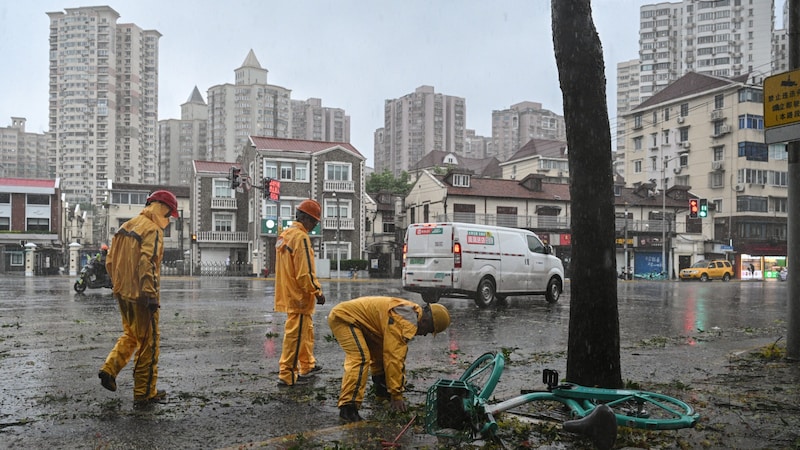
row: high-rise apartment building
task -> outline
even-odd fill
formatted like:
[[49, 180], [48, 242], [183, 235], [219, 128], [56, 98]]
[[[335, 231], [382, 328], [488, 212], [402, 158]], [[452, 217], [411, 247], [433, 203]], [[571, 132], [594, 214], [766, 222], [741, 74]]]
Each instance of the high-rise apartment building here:
[[686, 73], [691, 72], [715, 76], [732, 77], [748, 74], [758, 83], [772, 72], [772, 39], [774, 28], [774, 0], [735, 0], [705, 1], [685, 0], [680, 2], [666, 2], [644, 5], [640, 9], [639, 53], [640, 67], [640, 103], [644, 101]]
[[321, 99], [317, 98], [310, 98], [306, 100], [291, 100], [292, 120], [292, 138], [297, 139], [334, 142], [350, 142], [350, 119], [342, 108], [335, 108], [323, 107]]
[[228, 83], [214, 86], [208, 89], [208, 154], [211, 161], [236, 161], [239, 156], [250, 135], [286, 138], [291, 138], [291, 90], [283, 87], [267, 84], [268, 71], [261, 66], [253, 51], [250, 50], [242, 66], [234, 70], [235, 76], [235, 84]]
[[47, 151], [48, 136], [46, 134], [25, 132], [26, 119], [19, 117], [11, 117], [12, 123], [10, 127], [0, 128], [0, 178], [46, 179], [51, 177], [48, 168], [49, 157]]
[[157, 184], [158, 178], [157, 136], [158, 54], [160, 33], [154, 30], [144, 30], [133, 24], [118, 24], [119, 14], [108, 6], [68, 8], [63, 12], [50, 12], [50, 40], [49, 135], [48, 150], [51, 159], [49, 165], [50, 177], [61, 177], [61, 188], [68, 201], [96, 205], [107, 200], [109, 180], [127, 183]]
[[525, 101], [516, 104], [505, 110], [496, 110], [492, 112], [492, 144], [491, 153], [486, 156], [493, 156], [502, 162], [508, 159], [518, 150], [532, 139], [566, 140], [566, 131], [564, 117], [543, 108], [540, 103]]
[[396, 175], [406, 171], [430, 151], [437, 150], [463, 155], [466, 131], [466, 103], [464, 98], [435, 93], [433, 86], [420, 86], [414, 92], [397, 99], [386, 99], [384, 109], [384, 127], [375, 131], [374, 145], [375, 171], [380, 173], [387, 169]]
[[197, 87], [195, 87], [187, 101], [181, 105], [181, 119], [159, 120], [160, 183], [168, 185], [189, 185], [193, 175], [192, 160], [207, 160], [207, 143], [208, 107]]

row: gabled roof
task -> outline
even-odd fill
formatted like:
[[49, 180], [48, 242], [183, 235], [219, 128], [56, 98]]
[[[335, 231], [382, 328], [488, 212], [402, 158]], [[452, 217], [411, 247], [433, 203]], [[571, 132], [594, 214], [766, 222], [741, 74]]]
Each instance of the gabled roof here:
[[747, 79], [749, 75], [744, 75], [733, 78], [727, 78], [701, 74], [694, 72], [689, 72], [683, 76], [655, 94], [644, 102], [632, 109], [634, 111], [647, 108], [651, 106], [717, 89], [726, 86], [744, 83]]
[[189, 98], [186, 103], [198, 103], [204, 105], [206, 105], [206, 103], [197, 87], [198, 86], [195, 86]]
[[518, 160], [537, 155], [547, 158], [567, 158], [567, 141], [540, 139], [531, 139], [516, 152], [507, 160], [502, 164], [506, 164], [511, 161]]
[[[51, 179], [37, 179], [15, 178], [0, 178], [0, 186], [17, 187], [24, 187], [47, 188], [55, 188], [56, 181]], [[4, 192], [8, 192], [7, 190]]]
[[199, 160], [193, 160], [194, 172], [196, 174], [223, 174], [227, 175], [230, 171], [231, 167], [241, 168], [241, 164], [234, 162], [205, 161]]
[[482, 178], [471, 177], [470, 182], [470, 187], [458, 187], [452, 186], [444, 182], [445, 176], [441, 175], [433, 175], [437, 180], [446, 186], [448, 196], [454, 195], [480, 197], [510, 198], [513, 199], [531, 199], [550, 200], [564, 202], [569, 202], [570, 198], [569, 185], [561, 183], [542, 183], [542, 191], [532, 191], [524, 187], [521, 181], [517, 180]]
[[[455, 156], [458, 163], [457, 167], [461, 169], [466, 169], [478, 176], [485, 177], [500, 177], [503, 173], [499, 167], [499, 161], [494, 157], [480, 159], [476, 158], [469, 158], [461, 156]], [[411, 167], [411, 170], [418, 170], [451, 165], [444, 163], [445, 158], [453, 153], [442, 151], [434, 150], [427, 153], [424, 157]]]
[[619, 195], [614, 197], [614, 203], [618, 206], [626, 204], [631, 207], [646, 207], [654, 209], [660, 209], [665, 206], [671, 209], [683, 209], [688, 208], [688, 203], [685, 199], [679, 198], [684, 196], [693, 197], [689, 192], [690, 186], [676, 185], [669, 188], [668, 187], [665, 198], [662, 198], [662, 192], [656, 189], [655, 183], [642, 183], [630, 188], [619, 186]]
[[272, 137], [254, 136], [249, 137], [251, 143], [256, 150], [269, 151], [286, 151], [303, 152], [313, 154], [319, 153], [337, 148], [340, 148], [350, 152], [364, 159], [365, 157], [349, 143], [341, 142], [334, 142], [294, 139], [276, 138]]

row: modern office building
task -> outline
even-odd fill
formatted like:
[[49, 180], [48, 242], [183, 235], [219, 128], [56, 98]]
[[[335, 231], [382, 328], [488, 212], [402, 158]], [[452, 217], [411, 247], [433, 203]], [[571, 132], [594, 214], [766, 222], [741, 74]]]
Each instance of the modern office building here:
[[435, 150], [449, 152], [459, 155], [464, 155], [466, 131], [466, 102], [464, 98], [435, 93], [433, 86], [420, 86], [414, 92], [397, 99], [386, 99], [384, 107], [384, 127], [376, 130], [374, 137], [374, 147], [375, 169], [378, 173], [388, 170], [397, 175], [403, 171], [407, 171], [428, 152]]
[[181, 119], [159, 120], [160, 179], [162, 184], [188, 186], [193, 178], [192, 160], [207, 160], [207, 145], [208, 107], [199, 90], [195, 87], [186, 103], [181, 105]]
[[566, 129], [564, 117], [543, 108], [540, 103], [525, 101], [516, 104], [505, 110], [496, 110], [492, 112], [492, 146], [490, 152], [487, 156], [495, 156], [500, 162], [505, 161], [524, 145], [533, 139], [566, 140]]
[[48, 166], [49, 161], [47, 149], [48, 136], [44, 134], [27, 132], [25, 128], [26, 118], [12, 117], [10, 126], [0, 129], [0, 177], [34, 179], [44, 179], [50, 177]]
[[132, 23], [116, 23], [121, 16], [109, 6], [89, 7], [68, 8], [63, 12], [50, 12], [50, 39], [49, 132], [48, 151], [50, 155], [49, 178], [61, 177], [61, 189], [67, 200], [95, 206], [107, 200], [109, 180], [128, 183], [156, 184], [158, 180], [158, 163], [157, 144], [159, 31], [145, 30]]

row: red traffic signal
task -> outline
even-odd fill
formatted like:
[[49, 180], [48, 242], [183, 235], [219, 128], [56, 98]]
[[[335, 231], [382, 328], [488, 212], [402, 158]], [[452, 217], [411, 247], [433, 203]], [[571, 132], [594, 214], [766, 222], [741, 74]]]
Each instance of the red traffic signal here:
[[696, 218], [698, 217], [699, 207], [698, 200], [696, 199], [690, 199], [689, 202], [689, 207], [690, 217], [692, 218]]

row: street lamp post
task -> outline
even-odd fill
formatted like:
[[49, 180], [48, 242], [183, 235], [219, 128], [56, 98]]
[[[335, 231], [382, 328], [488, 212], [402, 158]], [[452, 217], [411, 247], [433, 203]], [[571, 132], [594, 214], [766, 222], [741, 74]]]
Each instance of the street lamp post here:
[[625, 202], [624, 236], [624, 257], [623, 276], [626, 281], [630, 277], [628, 266], [629, 268], [628, 239], [628, 204], [629, 203]]
[[667, 188], [666, 183], [666, 168], [668, 163], [685, 155], [687, 152], [681, 152], [676, 156], [672, 157], [664, 156], [661, 172], [662, 172], [662, 239], [661, 243], [662, 247], [661, 271], [665, 278], [668, 278], [666, 260], [667, 256], [666, 247], [666, 192]]
[[340, 217], [339, 198], [334, 191], [333, 195], [336, 201], [336, 222], [337, 227], [336, 234], [336, 252], [337, 274], [337, 278], [341, 277], [340, 276]]

